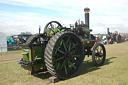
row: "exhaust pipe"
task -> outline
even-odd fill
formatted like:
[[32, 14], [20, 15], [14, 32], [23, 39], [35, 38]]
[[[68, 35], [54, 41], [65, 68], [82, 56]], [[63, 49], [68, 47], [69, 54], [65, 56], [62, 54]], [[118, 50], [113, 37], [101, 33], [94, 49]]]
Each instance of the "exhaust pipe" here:
[[107, 28], [107, 34], [110, 35], [109, 28]]
[[89, 30], [89, 14], [90, 10], [87, 6], [84, 10], [85, 14], [85, 23], [87, 26]]

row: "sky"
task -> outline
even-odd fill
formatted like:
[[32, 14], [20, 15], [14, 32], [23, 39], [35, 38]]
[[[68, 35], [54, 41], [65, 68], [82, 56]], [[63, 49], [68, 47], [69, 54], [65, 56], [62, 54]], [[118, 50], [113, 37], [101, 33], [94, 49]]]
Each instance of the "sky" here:
[[46, 24], [51, 21], [56, 21], [60, 22], [63, 26], [69, 26], [69, 24], [73, 24], [80, 19], [82, 21], [84, 21], [85, 20], [84, 15], [84, 8], [86, 8], [86, 7], [90, 8], [90, 29], [94, 30], [91, 33], [93, 34], [102, 33], [107, 33], [107, 28], [110, 28], [110, 32], [114, 32], [117, 31], [120, 33], [128, 33], [128, 0], [0, 0], [0, 32], [2, 32], [8, 34], [19, 34], [22, 32], [26, 32], [26, 31], [30, 32], [34, 34], [39, 32], [39, 24], [41, 27], [41, 33], [43, 33], [43, 30]]

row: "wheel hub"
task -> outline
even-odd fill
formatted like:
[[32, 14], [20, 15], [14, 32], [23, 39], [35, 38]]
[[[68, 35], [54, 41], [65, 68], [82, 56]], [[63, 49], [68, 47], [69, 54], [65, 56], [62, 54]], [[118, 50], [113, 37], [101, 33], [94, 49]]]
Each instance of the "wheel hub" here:
[[71, 60], [72, 59], [72, 55], [71, 52], [67, 51], [65, 54], [65, 58], [68, 60]]
[[99, 52], [95, 54], [97, 55], [96, 56], [102, 57], [103, 55], [103, 54]]

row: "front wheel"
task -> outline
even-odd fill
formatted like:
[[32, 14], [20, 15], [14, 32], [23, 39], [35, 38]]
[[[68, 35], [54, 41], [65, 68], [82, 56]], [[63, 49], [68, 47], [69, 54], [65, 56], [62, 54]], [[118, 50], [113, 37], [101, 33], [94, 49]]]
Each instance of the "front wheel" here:
[[100, 43], [97, 43], [94, 47], [92, 53], [92, 61], [94, 65], [98, 67], [98, 66], [102, 66], [104, 64], [106, 56], [106, 51], [104, 45]]

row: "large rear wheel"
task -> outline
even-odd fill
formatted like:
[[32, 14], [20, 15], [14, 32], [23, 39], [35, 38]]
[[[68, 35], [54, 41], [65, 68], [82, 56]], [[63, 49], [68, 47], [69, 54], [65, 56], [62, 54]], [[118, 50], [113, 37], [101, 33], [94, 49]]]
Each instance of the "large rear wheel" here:
[[45, 63], [48, 70], [50, 74], [57, 77], [61, 79], [65, 79], [70, 78], [76, 76], [83, 62], [84, 57], [84, 53], [81, 41], [79, 37], [73, 33], [71, 32], [62, 32], [58, 33], [53, 36], [52, 37], [48, 43], [45, 50], [45, 56], [44, 54], [45, 59]]

